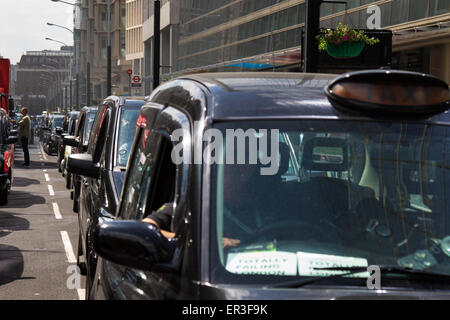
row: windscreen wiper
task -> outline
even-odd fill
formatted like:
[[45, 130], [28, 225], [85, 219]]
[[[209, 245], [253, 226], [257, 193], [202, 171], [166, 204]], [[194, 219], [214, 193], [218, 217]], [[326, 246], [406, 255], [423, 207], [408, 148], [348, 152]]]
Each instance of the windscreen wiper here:
[[[325, 271], [342, 271], [343, 273], [327, 276], [292, 280], [280, 283], [270, 286], [272, 288], [299, 288], [311, 284], [326, 280], [338, 278], [342, 278], [347, 276], [365, 272], [368, 272], [368, 266], [355, 266], [351, 267], [338, 267], [318, 268], [314, 268], [314, 270]], [[403, 267], [386, 265], [382, 265], [377, 267], [379, 267], [381, 274], [404, 275], [409, 279], [418, 280], [443, 280], [450, 281], [450, 275], [448, 274], [439, 273]], [[367, 280], [363, 278], [359, 278], [362, 280]]]

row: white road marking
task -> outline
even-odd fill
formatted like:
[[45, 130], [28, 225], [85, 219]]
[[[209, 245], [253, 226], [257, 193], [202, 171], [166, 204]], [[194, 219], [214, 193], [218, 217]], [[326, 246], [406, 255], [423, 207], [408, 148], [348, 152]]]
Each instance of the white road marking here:
[[46, 173], [44, 174], [46, 181], [50, 181], [49, 175]]
[[85, 300], [85, 289], [77, 289], [77, 292], [80, 300]]
[[48, 185], [48, 189], [50, 196], [54, 196], [55, 195], [52, 185]]
[[64, 247], [66, 254], [67, 259], [69, 263], [76, 263], [77, 261], [75, 256], [73, 250], [67, 231], [60, 231]]
[[40, 145], [40, 147], [42, 155], [46, 161], [48, 159], [47, 156], [44, 151], [42, 145]]
[[52, 203], [54, 213], [57, 220], [58, 218], [58, 220], [62, 219], [62, 218], [59, 208], [58, 204], [55, 202]]
[[43, 172], [47, 172], [47, 169], [43, 169]]

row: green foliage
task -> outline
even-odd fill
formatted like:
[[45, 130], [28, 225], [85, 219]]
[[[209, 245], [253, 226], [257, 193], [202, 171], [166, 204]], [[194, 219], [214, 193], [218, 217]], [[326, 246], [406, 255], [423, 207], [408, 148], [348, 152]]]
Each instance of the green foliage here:
[[376, 38], [370, 38], [366, 35], [365, 35], [363, 30], [356, 31], [356, 30], [350, 28], [346, 25], [342, 25], [340, 22], [336, 29], [322, 29], [320, 34], [315, 37], [318, 41], [318, 48], [320, 52], [326, 50], [328, 44], [338, 45], [345, 42], [358, 42], [362, 41], [368, 45], [373, 45], [381, 41]]

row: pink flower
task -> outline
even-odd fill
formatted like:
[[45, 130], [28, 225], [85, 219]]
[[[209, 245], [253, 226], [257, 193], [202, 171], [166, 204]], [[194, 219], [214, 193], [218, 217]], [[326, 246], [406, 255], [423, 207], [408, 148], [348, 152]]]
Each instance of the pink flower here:
[[349, 37], [346, 35], [344, 38], [346, 41], [349, 40]]
[[335, 42], [335, 45], [338, 45], [339, 43], [337, 39]]

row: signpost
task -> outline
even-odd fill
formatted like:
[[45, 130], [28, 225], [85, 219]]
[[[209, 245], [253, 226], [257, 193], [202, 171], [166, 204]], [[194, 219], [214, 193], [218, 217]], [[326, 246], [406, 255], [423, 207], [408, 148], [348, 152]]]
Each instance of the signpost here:
[[135, 92], [136, 93], [132, 95], [141, 95], [141, 93], [140, 89], [142, 86], [142, 79], [139, 75], [135, 75], [131, 77], [131, 86], [132, 88], [136, 88]]
[[132, 69], [127, 69], [126, 73], [128, 74], [129, 78], [129, 90], [128, 95], [132, 96], [131, 95], [131, 81]]

